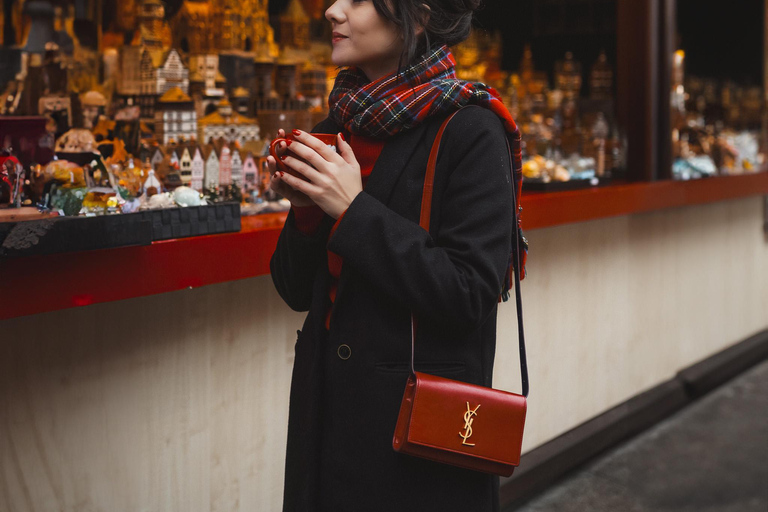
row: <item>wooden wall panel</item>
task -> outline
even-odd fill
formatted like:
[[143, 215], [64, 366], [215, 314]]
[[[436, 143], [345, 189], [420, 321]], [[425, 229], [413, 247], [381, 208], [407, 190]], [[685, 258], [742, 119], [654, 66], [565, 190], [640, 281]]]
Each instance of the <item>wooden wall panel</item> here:
[[159, 510], [199, 511], [278, 510], [282, 499], [282, 461], [284, 454], [289, 382], [296, 328], [303, 318], [280, 304], [267, 276], [214, 286], [4, 321], [0, 328], [0, 510], [108, 510], [112, 511]]
[[[526, 334], [531, 390], [523, 450], [534, 448], [619, 403], [674, 376], [677, 371], [768, 327], [768, 240], [762, 234], [762, 198], [752, 198], [529, 231], [528, 277], [523, 282]], [[520, 392], [513, 303], [504, 303], [501, 307], [496, 386]]]

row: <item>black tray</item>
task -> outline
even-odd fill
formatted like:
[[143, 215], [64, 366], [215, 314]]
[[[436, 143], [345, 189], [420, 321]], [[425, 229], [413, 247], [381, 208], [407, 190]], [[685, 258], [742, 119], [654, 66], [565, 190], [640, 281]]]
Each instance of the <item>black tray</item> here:
[[138, 215], [151, 222], [153, 241], [229, 232], [236, 232], [241, 229], [240, 204], [236, 202], [227, 202], [208, 205], [142, 211], [127, 215]]
[[127, 246], [150, 245], [152, 240], [152, 227], [150, 221], [128, 214], [91, 217], [58, 217], [34, 220], [0, 223], [0, 259], [18, 257], [82, 251]]
[[150, 245], [152, 241], [219, 233], [239, 231], [241, 227], [239, 203], [219, 203], [212, 205], [145, 211], [127, 214], [120, 214], [89, 217], [58, 217], [36, 220], [0, 223], [0, 259], [130, 246]]

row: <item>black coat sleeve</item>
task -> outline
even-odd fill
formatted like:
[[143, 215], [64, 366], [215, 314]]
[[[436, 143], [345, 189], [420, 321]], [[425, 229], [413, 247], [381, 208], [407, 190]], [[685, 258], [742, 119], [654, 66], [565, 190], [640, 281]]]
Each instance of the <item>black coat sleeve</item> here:
[[313, 235], [307, 235], [296, 228], [293, 209], [289, 213], [270, 262], [270, 269], [273, 282], [278, 292], [289, 307], [295, 311], [307, 311], [311, 304], [314, 280], [319, 266], [325, 262], [326, 243], [332, 224], [330, 217], [325, 216], [318, 229]]
[[512, 227], [512, 191], [509, 158], [503, 126], [496, 116], [486, 109], [472, 108], [461, 111], [449, 124], [444, 134], [435, 174], [448, 173], [447, 182], [439, 200], [438, 225], [431, 228], [434, 237], [413, 221], [405, 218], [364, 192], [360, 193], [351, 204], [328, 243], [328, 248], [343, 257], [345, 267], [349, 265], [385, 293], [401, 302], [418, 316], [423, 315], [460, 328], [475, 328], [482, 324], [498, 301], [509, 259]]
[[[293, 210], [291, 210], [279, 237], [276, 249], [272, 256], [270, 263], [271, 275], [277, 291], [290, 308], [296, 311], [307, 311], [311, 303], [314, 280], [319, 266], [325, 262], [326, 242], [334, 221], [326, 214], [317, 231], [311, 235], [305, 234], [296, 228]], [[327, 119], [318, 124], [312, 131], [323, 133], [333, 133], [338, 130], [334, 123]]]

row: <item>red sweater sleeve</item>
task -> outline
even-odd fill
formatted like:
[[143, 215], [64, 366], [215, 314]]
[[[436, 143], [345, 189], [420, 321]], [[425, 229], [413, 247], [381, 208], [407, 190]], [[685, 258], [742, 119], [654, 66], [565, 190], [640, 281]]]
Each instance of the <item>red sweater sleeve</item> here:
[[305, 234], [310, 235], [314, 234], [317, 230], [322, 220], [324, 213], [320, 207], [313, 205], [314, 206], [298, 207], [292, 206], [296, 226], [298, 230]]

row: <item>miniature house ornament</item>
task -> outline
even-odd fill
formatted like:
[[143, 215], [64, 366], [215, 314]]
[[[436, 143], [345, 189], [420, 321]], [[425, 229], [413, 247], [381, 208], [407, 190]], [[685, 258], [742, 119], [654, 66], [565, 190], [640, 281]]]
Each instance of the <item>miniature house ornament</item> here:
[[[160, 182], [155, 175], [155, 170], [148, 170], [148, 177], [143, 186], [144, 194], [149, 195], [153, 195], [162, 192], [162, 186]], [[154, 191], [150, 190], [154, 188]]]

